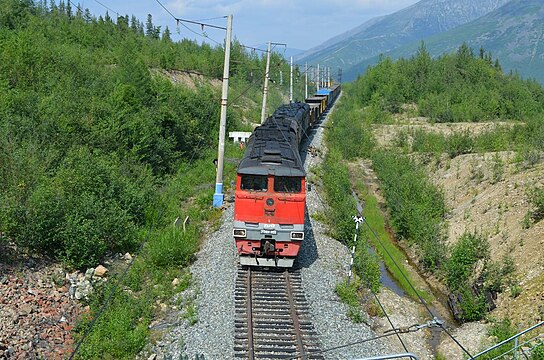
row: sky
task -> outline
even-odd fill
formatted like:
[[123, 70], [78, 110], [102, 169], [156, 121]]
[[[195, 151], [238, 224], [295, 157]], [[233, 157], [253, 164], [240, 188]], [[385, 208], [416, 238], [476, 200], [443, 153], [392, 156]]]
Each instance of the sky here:
[[[325, 42], [332, 37], [354, 28], [374, 17], [389, 14], [413, 4], [419, 0], [243, 0], [159, 0], [175, 17], [192, 20], [198, 20], [202, 22], [225, 27], [227, 22], [222, 16], [233, 14], [233, 36], [243, 44], [249, 46], [258, 46], [269, 41], [287, 44], [288, 48], [306, 50]], [[91, 12], [97, 16], [106, 13], [108, 8], [122, 15], [136, 15], [144, 24], [148, 14], [152, 15], [154, 26], [160, 26], [163, 31], [167, 25], [173, 34], [173, 39], [190, 38], [195, 40], [222, 43], [226, 33], [222, 30], [205, 27], [204, 31], [209, 40], [204, 37], [200, 26], [187, 24], [188, 29], [181, 25], [177, 28], [175, 19], [165, 11], [156, 0], [135, 0], [131, 1], [111, 0], [72, 0], [73, 3], [78, 3], [84, 8], [89, 8]]]

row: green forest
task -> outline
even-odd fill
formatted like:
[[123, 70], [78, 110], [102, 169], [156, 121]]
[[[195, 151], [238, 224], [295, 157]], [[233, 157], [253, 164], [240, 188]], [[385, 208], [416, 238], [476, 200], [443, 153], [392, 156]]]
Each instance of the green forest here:
[[[224, 54], [222, 45], [213, 46], [190, 40], [172, 41], [170, 29], [155, 26], [151, 15], [143, 22], [133, 16], [96, 16], [68, 1], [0, 0], [0, 189], [0, 261], [7, 264], [31, 257], [63, 264], [67, 271], [87, 269], [126, 252], [134, 255], [131, 267], [110, 268], [109, 282], [94, 285], [94, 294], [88, 301], [90, 313], [82, 318], [74, 330], [75, 341], [81, 339], [97, 313], [102, 314], [78, 351], [77, 358], [134, 358], [147, 341], [157, 301], [166, 301], [190, 285], [191, 278], [185, 269], [193, 260], [205, 227], [218, 225], [221, 211], [212, 207], [216, 170], [213, 163], [217, 150]], [[231, 46], [227, 130], [249, 131], [259, 122], [266, 57], [248, 50], [235, 39]], [[227, 193], [234, 178], [236, 160], [243, 154], [227, 137], [224, 182]], [[287, 100], [289, 83], [274, 81], [269, 92], [268, 113]], [[270, 78], [276, 79], [289, 72], [289, 64], [277, 53], [272, 53]], [[186, 229], [172, 228], [173, 220], [191, 218]], [[303, 84], [299, 81], [295, 86], [295, 98], [303, 97]], [[198, 315], [189, 303], [184, 311], [190, 319]], [[103, 313], [101, 308], [107, 300], [111, 300]], [[180, 279], [178, 285], [172, 286], [173, 279]]]
[[[327, 130], [328, 155], [325, 160], [326, 171], [335, 173], [324, 176], [327, 198], [332, 207], [331, 213], [333, 232], [349, 242], [353, 227], [347, 216], [356, 212], [347, 165], [365, 159], [371, 160], [387, 205], [388, 219], [396, 238], [417, 252], [420, 265], [427, 272], [442, 280], [451, 293], [457, 293], [468, 299], [472, 299], [470, 288], [474, 286], [473, 271], [477, 262], [484, 262], [483, 278], [484, 291], [500, 292], [506, 288], [518, 286], [512, 281], [513, 261], [508, 257], [496, 262], [490, 260], [488, 239], [482, 234], [466, 232], [454, 246], [446, 245], [447, 223], [447, 209], [442, 190], [433, 185], [425, 166], [433, 162], [447, 161], [463, 154], [513, 150], [516, 154], [517, 167], [521, 169], [533, 166], [539, 162], [544, 148], [544, 89], [535, 80], [521, 78], [517, 73], [504, 73], [498, 60], [482, 49], [476, 52], [464, 44], [455, 52], [432, 59], [422, 43], [419, 50], [412, 58], [395, 61], [385, 57], [375, 66], [370, 68], [353, 83], [344, 85], [343, 97], [332, 115], [333, 126]], [[402, 113], [410, 117], [423, 117], [431, 123], [501, 121], [510, 125], [506, 127], [496, 126], [490, 131], [475, 135], [467, 131], [450, 135], [415, 130], [399, 132], [390, 146], [379, 146], [373, 131], [377, 126], [395, 124]], [[463, 303], [463, 321], [474, 321], [486, 315], [486, 304], [482, 296]], [[527, 213], [527, 226], [541, 219], [543, 211], [541, 200], [544, 189], [535, 188], [530, 190], [527, 197], [532, 209]], [[376, 284], [379, 274], [367, 271], [368, 267], [359, 267], [361, 277], [368, 284]], [[492, 182], [500, 181], [503, 176], [500, 160], [495, 163]], [[362, 250], [359, 262], [368, 263], [369, 254]], [[373, 246], [385, 257], [375, 240]], [[384, 226], [381, 231], [388, 237]], [[374, 242], [371, 235], [367, 242]]]
[[[213, 156], [217, 144], [220, 103], [220, 88], [211, 84], [222, 78], [224, 52], [222, 48], [187, 40], [172, 42], [168, 28], [161, 32], [149, 16], [145, 25], [134, 17], [121, 16], [114, 20], [109, 15], [96, 17], [68, 2], [46, 4], [41, 2], [2, 0], [0, 15], [0, 181], [0, 231], [3, 235], [0, 241], [12, 241], [22, 250], [44, 254], [78, 268], [96, 265], [106, 252], [130, 251], [141, 241], [139, 231], [150, 223], [157, 209], [160, 189], [167, 185], [185, 163]], [[231, 99], [236, 98], [237, 111], [230, 105], [227, 120], [227, 130], [248, 128], [241, 119], [256, 119], [265, 61], [257, 54], [249, 54], [238, 42], [234, 42], [231, 52]], [[167, 75], [171, 69], [203, 74], [204, 83], [195, 90], [174, 85]], [[272, 90], [270, 109], [281, 103], [280, 88]], [[272, 62], [275, 70], [282, 67], [288, 73], [287, 64], [275, 53]]]

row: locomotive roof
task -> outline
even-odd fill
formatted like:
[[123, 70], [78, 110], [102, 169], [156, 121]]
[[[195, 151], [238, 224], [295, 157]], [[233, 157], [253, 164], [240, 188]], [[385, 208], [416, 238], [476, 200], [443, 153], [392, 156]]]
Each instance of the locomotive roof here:
[[257, 127], [249, 139], [244, 156], [239, 165], [238, 173], [245, 174], [265, 175], [272, 174], [278, 176], [293, 176], [304, 177], [305, 173], [298, 149], [298, 143], [297, 136], [302, 118], [309, 108], [308, 104], [300, 103], [292, 103], [278, 108], [261, 126]]

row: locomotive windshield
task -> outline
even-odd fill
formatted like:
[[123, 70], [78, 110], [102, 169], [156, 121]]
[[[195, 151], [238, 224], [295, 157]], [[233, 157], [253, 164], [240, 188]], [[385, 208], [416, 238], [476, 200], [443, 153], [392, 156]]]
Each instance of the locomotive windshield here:
[[302, 179], [299, 177], [288, 177], [276, 176], [274, 179], [274, 192], [291, 193], [301, 193], [301, 187]]
[[266, 175], [242, 175], [241, 182], [241, 190], [262, 191], [267, 191], [268, 187], [268, 179]]

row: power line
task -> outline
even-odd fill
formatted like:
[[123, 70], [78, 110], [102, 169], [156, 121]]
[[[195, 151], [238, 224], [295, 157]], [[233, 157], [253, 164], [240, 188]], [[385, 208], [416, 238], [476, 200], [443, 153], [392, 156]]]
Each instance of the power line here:
[[169, 10], [158, 0], [155, 1], [169, 14], [178, 22], [183, 22], [195, 24], [199, 25], [203, 27], [205, 26], [213, 28], [221, 29], [226, 31], [228, 29], [225, 27], [219, 26], [201, 22], [200, 21], [196, 21], [179, 18], [177, 17]]
[[[392, 261], [403, 277], [409, 285], [425, 308], [434, 319], [435, 316], [430, 309], [425, 301], [418, 292], [408, 278], [401, 269], [390, 253], [381, 241], [374, 230], [371, 227], [369, 223], [365, 219], [364, 223], [365, 223], [373, 235], [384, 250], [388, 256]], [[444, 326], [442, 323], [440, 326], [464, 352], [468, 355], [470, 359], [473, 359], [472, 355], [468, 351]]]
[[110, 8], [99, 1], [98, 0], [94, 0], [94, 1], [102, 6], [108, 10], [114, 13], [118, 16], [122, 16], [118, 12]]
[[[136, 258], [140, 253], [143, 247], [148, 241], [153, 231], [166, 212], [168, 204], [174, 193], [175, 187], [172, 186], [163, 207], [157, 212], [157, 216], [153, 220], [144, 239], [140, 244], [135, 255], [134, 255], [113, 287], [108, 295], [108, 296], [91, 322], [91, 323], [75, 347], [69, 358], [71, 360], [74, 358], [87, 336], [89, 335], [97, 321], [101, 316], [109, 304], [115, 293], [115, 292], [124, 279], [128, 272], [128, 271], [132, 266]], [[203, 141], [205, 137], [201, 137], [196, 147], [196, 150], [192, 152], [192, 156], [187, 163], [185, 169], [182, 173], [184, 173], [180, 180], [187, 175], [187, 170], [197, 154], [200, 152]], [[213, 112], [210, 105], [210, 117]]]

